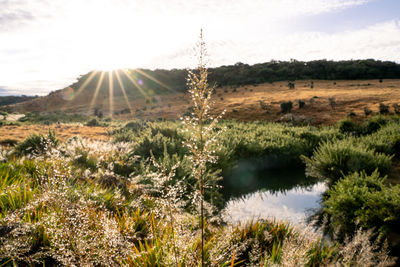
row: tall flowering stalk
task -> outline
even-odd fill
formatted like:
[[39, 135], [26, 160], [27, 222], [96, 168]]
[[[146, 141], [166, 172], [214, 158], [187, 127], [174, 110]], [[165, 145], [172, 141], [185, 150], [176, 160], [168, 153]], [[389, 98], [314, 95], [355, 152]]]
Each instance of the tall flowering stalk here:
[[200, 203], [201, 233], [201, 242], [202, 266], [204, 266], [204, 190], [207, 186], [206, 179], [207, 163], [215, 163], [217, 159], [214, 148], [219, 132], [214, 131], [216, 124], [223, 114], [214, 118], [210, 113], [212, 103], [211, 99], [212, 93], [215, 87], [210, 87], [208, 83], [207, 53], [201, 29], [199, 41], [196, 48], [198, 63], [196, 71], [189, 70], [187, 81], [188, 90], [192, 99], [193, 109], [191, 116], [187, 116], [182, 119], [185, 130], [190, 134], [190, 138], [183, 143], [190, 149], [191, 155], [191, 159], [193, 166], [192, 174], [197, 179], [198, 189], [198, 195]]

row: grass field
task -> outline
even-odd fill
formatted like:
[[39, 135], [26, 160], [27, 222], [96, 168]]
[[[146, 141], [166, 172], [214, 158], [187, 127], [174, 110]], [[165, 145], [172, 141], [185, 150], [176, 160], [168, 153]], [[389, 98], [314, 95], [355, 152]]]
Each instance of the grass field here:
[[107, 132], [107, 128], [103, 127], [91, 127], [85, 126], [78, 124], [64, 124], [49, 126], [37, 124], [32, 125], [10, 125], [1, 127], [0, 136], [0, 144], [8, 140], [22, 141], [23, 140], [30, 135], [36, 133], [40, 133], [44, 134], [48, 132], [49, 129], [55, 130], [56, 134], [61, 140], [65, 140], [75, 136], [80, 136], [88, 139], [95, 140], [102, 140], [104, 141], [108, 139]]
[[[206, 262], [213, 266], [277, 264], [292, 266], [296, 263], [306, 266], [331, 265], [339, 262], [343, 265], [386, 266], [393, 263], [384, 246], [371, 232], [378, 228], [379, 237], [387, 238], [392, 255], [399, 256], [400, 244], [398, 231], [400, 194], [399, 175], [400, 120], [398, 116], [371, 116], [379, 112], [381, 103], [387, 105], [391, 114], [396, 113], [393, 105], [400, 102], [400, 80], [371, 81], [313, 81], [296, 81], [294, 89], [289, 89], [286, 82], [240, 87], [216, 88], [214, 112], [219, 113], [226, 109], [228, 114], [216, 125], [215, 132], [222, 131], [214, 148], [219, 160], [208, 165], [207, 174], [208, 190], [204, 197], [206, 205], [210, 205], [205, 226]], [[93, 111], [87, 109], [90, 91], [68, 102], [54, 94], [15, 105], [11, 109], [27, 115], [18, 121], [2, 121], [0, 128], [0, 145], [17, 145], [0, 147], [0, 179], [3, 189], [0, 199], [0, 228], [5, 234], [0, 239], [0, 264], [27, 264], [33, 261], [49, 265], [56, 263], [65, 265], [95, 263], [107, 265], [156, 266], [194, 266], [200, 256], [200, 227], [196, 203], [188, 201], [195, 198], [197, 181], [192, 177], [193, 168], [188, 149], [181, 144], [192, 136], [178, 120], [157, 120], [180, 118], [190, 106], [188, 96], [181, 93], [162, 95], [148, 103], [143, 99], [130, 100], [131, 112], [109, 117], [106, 101], [102, 104], [103, 119], [91, 117]], [[332, 243], [325, 243], [321, 235], [277, 221], [256, 221], [243, 225], [227, 225], [216, 220], [222, 202], [218, 184], [224, 174], [241, 159], [250, 160], [267, 168], [293, 168], [304, 167], [307, 175], [326, 182], [328, 188], [321, 201], [321, 208], [314, 217], [319, 223], [325, 215], [329, 222], [319, 228], [331, 237]], [[281, 102], [293, 101], [290, 121], [281, 111]], [[128, 104], [122, 99], [114, 98], [112, 111], [124, 110]], [[84, 115], [67, 115], [68, 111], [79, 112]], [[271, 123], [258, 121], [285, 121], [290, 123]], [[367, 119], [365, 108], [372, 111]], [[301, 109], [298, 100], [305, 102]], [[351, 114], [352, 120], [343, 120]]]

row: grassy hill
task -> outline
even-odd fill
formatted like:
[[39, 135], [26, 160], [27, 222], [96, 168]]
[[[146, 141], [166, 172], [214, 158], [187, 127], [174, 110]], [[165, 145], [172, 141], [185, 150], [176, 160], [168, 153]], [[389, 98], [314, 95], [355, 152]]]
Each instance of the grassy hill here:
[[[389, 111], [395, 113], [394, 105], [400, 103], [400, 80], [395, 79], [391, 80], [349, 80], [331, 81], [321, 80], [306, 80], [294, 81], [295, 89], [289, 89], [287, 81], [241, 86], [225, 86], [216, 88], [214, 96], [216, 114], [226, 109], [225, 118], [247, 121], [263, 120], [272, 121], [294, 121], [306, 124], [332, 124], [349, 115], [361, 118], [365, 116], [365, 111], [379, 112], [380, 103], [389, 106]], [[46, 96], [6, 107], [9, 111], [25, 113], [34, 111], [43, 112], [51, 112], [60, 111], [68, 113], [78, 113], [88, 115], [108, 116], [120, 119], [130, 119], [134, 118], [149, 119], [155, 119], [159, 118], [172, 119], [180, 118], [190, 107], [188, 93], [177, 91], [157, 91], [148, 90], [143, 95], [137, 90], [125, 91], [125, 95], [119, 87], [112, 87], [114, 96], [110, 97], [110, 89], [108, 81], [103, 80], [103, 84], [97, 92], [95, 86], [88, 85], [82, 90], [75, 90], [70, 87], [50, 94]], [[289, 115], [282, 113], [281, 103], [292, 101], [292, 108]]]
[[[241, 63], [209, 69], [209, 82], [216, 87], [214, 100], [216, 101], [216, 112], [227, 110], [226, 118], [231, 118], [243, 121], [263, 120], [276, 121], [286, 120], [317, 124], [330, 124], [350, 114], [358, 116], [363, 114], [365, 109], [377, 112], [381, 103], [391, 106], [400, 102], [398, 91], [400, 78], [400, 64], [371, 60], [329, 61], [323, 60], [304, 62], [293, 60], [289, 62], [273, 61], [261, 64], [249, 65]], [[123, 119], [140, 118], [178, 118], [188, 110], [190, 101], [186, 89], [187, 70], [180, 69], [164, 70], [133, 69], [107, 72], [93, 71], [79, 77], [77, 81], [66, 88], [51, 93], [47, 96], [3, 107], [4, 110], [11, 112], [53, 112], [57, 111], [90, 115], [115, 117]], [[284, 111], [293, 115], [284, 115], [281, 111], [281, 103], [292, 101], [292, 109]]]

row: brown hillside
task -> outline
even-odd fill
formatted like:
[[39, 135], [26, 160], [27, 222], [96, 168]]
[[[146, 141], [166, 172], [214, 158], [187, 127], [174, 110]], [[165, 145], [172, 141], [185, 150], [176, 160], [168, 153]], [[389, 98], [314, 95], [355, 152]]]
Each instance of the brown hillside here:
[[[305, 123], [320, 124], [332, 124], [345, 117], [351, 112], [355, 113], [357, 117], [364, 117], [364, 108], [368, 108], [375, 112], [379, 111], [379, 102], [390, 106], [390, 111], [394, 112], [392, 105], [400, 102], [400, 80], [395, 80], [385, 80], [381, 83], [377, 80], [337, 81], [313, 81], [314, 85], [311, 89], [311, 81], [295, 81], [295, 89], [289, 89], [287, 82], [279, 82], [237, 87], [227, 87], [217, 88], [214, 97], [216, 114], [226, 109], [225, 119], [235, 119], [243, 121], [266, 120], [270, 121], [289, 120], [293, 117], [289, 115], [280, 114], [280, 103], [287, 101], [293, 101], [292, 114], [295, 120], [300, 120]], [[90, 115], [94, 113], [95, 108], [102, 112], [105, 116], [122, 119], [143, 118], [179, 118], [189, 107], [190, 102], [187, 94], [178, 92], [159, 95], [147, 100], [143, 97], [134, 97], [130, 94], [127, 95], [129, 102], [120, 94], [115, 94], [111, 106], [108, 92], [99, 92], [95, 100], [93, 101], [94, 89], [85, 89], [78, 95], [72, 98], [71, 89], [65, 89], [40, 98], [9, 106], [11, 110], [23, 113], [32, 111], [49, 112], [59, 110], [69, 113], [81, 113]], [[299, 109], [298, 100], [306, 102], [304, 108]], [[130, 107], [130, 113], [120, 114], [122, 110]], [[332, 107], [330, 103], [330, 97], [336, 104]]]

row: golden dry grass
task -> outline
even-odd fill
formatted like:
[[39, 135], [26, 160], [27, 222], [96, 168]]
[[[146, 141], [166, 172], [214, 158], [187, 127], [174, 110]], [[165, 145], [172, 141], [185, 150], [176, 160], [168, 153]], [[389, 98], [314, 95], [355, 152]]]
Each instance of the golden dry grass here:
[[107, 128], [103, 127], [92, 127], [84, 126], [76, 124], [61, 124], [59, 125], [50, 126], [40, 125], [14, 125], [4, 126], [0, 127], [0, 143], [4, 143], [6, 140], [10, 140], [21, 141], [31, 134], [36, 134], [38, 133], [47, 134], [49, 129], [54, 130], [59, 138], [63, 140], [76, 136], [80, 136], [88, 139], [97, 140], [108, 140], [107, 132]]
[[[282, 116], [280, 112], [280, 103], [291, 100], [294, 104], [292, 112], [293, 116], [300, 116], [316, 125], [322, 124], [327, 125], [333, 124], [347, 116], [351, 111], [355, 112], [358, 118], [364, 118], [364, 108], [367, 107], [374, 112], [378, 112], [380, 102], [390, 105], [400, 102], [400, 79], [384, 80], [382, 84], [377, 80], [338, 81], [314, 80], [314, 88], [310, 88], [311, 81], [303, 80], [295, 82], [295, 89], [289, 89], [286, 82], [267, 83], [256, 86], [251, 85], [238, 87], [227, 87], [217, 88], [214, 97], [215, 104], [214, 108], [217, 115], [225, 108], [227, 112], [225, 119], [236, 119], [242, 121], [253, 121], [257, 120], [278, 121]], [[129, 114], [112, 116], [119, 119], [152, 118], [178, 119], [189, 108], [190, 104], [189, 94], [179, 93], [161, 95], [156, 97], [157, 103], [146, 103], [145, 98], [128, 99], [133, 111]], [[42, 111], [49, 112], [61, 109], [66, 112], [77, 112], [87, 114], [93, 114], [93, 110], [88, 109], [91, 96], [89, 91], [68, 102], [64, 100], [56, 93], [49, 96], [14, 105], [13, 109], [20, 112], [35, 111]], [[124, 97], [115, 97], [113, 110], [118, 111], [128, 108]], [[109, 113], [108, 99], [97, 99], [95, 106], [101, 106], [105, 116]], [[336, 102], [334, 110], [329, 104], [329, 98], [334, 98]], [[299, 109], [297, 100], [305, 101], [305, 108]], [[261, 103], [268, 108], [268, 112], [263, 108]], [[309, 103], [312, 97], [313, 104]]]

